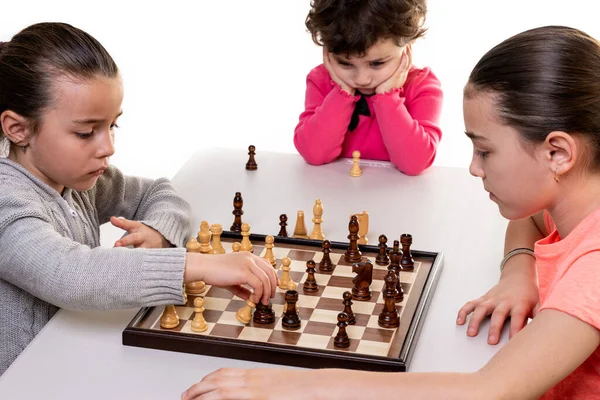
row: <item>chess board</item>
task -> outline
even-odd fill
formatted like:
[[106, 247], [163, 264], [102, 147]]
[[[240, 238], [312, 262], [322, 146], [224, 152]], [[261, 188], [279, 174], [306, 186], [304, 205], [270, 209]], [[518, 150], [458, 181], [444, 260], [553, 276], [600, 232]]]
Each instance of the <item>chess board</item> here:
[[[306, 278], [306, 261], [313, 259], [318, 264], [323, 255], [320, 241], [276, 236], [273, 250], [280, 276], [281, 259], [287, 256], [292, 260], [290, 276], [298, 285], [299, 299], [297, 303], [302, 327], [296, 331], [283, 330], [280, 319], [283, 313], [285, 290], [279, 289], [272, 303], [276, 318], [273, 324], [241, 324], [235, 317], [236, 312], [245, 302], [224, 289], [209, 286], [203, 294], [205, 310], [203, 314], [209, 328], [203, 333], [192, 332], [191, 325], [194, 314], [193, 304], [194, 296], [188, 296], [187, 304], [175, 307], [181, 323], [175, 328], [165, 329], [160, 326], [160, 319], [164, 307], [143, 308], [123, 332], [123, 344], [134, 346], [312, 368], [330, 367], [385, 371], [406, 371], [412, 355], [425, 314], [443, 264], [443, 254], [411, 250], [415, 263], [414, 271], [400, 271], [400, 277], [405, 299], [396, 305], [400, 315], [400, 327], [392, 329], [379, 328], [378, 318], [383, 306], [382, 291], [387, 267], [375, 264], [378, 247], [369, 245], [359, 245], [364, 260], [369, 259], [374, 264], [371, 301], [353, 301], [352, 309], [356, 317], [356, 324], [347, 326], [346, 330], [350, 339], [350, 347], [343, 349], [333, 347], [333, 340], [337, 332], [337, 314], [344, 310], [342, 293], [352, 290], [352, 264], [345, 261], [343, 255], [348, 247], [348, 243], [332, 242], [330, 257], [336, 266], [333, 272], [325, 273], [317, 271], [315, 276], [320, 289], [317, 293], [303, 294], [302, 285]], [[226, 252], [231, 252], [231, 243], [242, 240], [238, 233], [224, 232], [221, 237]], [[265, 236], [252, 234], [253, 254], [264, 255]]]

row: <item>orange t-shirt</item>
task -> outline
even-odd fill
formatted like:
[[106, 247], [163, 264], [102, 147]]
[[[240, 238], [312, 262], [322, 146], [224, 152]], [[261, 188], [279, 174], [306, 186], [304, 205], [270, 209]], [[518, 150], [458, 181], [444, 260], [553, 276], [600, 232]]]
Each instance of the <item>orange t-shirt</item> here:
[[[540, 311], [544, 309], [554, 309], [569, 314], [600, 330], [600, 207], [588, 216], [565, 238], [561, 239], [549, 214], [544, 211], [544, 219], [546, 227], [551, 234], [535, 243], [535, 251], [538, 276], [540, 301]], [[541, 399], [600, 399], [600, 346], [589, 358], [574, 371], [545, 394]], [[569, 352], [569, 342], [564, 344], [564, 351]], [[554, 361], [560, 363], [560, 358]]]

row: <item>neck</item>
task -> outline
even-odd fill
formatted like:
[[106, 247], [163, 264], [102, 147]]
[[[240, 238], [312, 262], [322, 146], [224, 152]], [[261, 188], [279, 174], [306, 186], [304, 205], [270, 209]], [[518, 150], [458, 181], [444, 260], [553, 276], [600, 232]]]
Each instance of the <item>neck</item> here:
[[559, 198], [548, 210], [552, 218], [555, 223], [559, 234], [561, 238], [565, 238], [576, 226], [595, 210], [600, 207], [600, 174], [591, 174], [581, 175], [577, 172], [575, 175], [562, 180], [558, 185], [561, 185]]

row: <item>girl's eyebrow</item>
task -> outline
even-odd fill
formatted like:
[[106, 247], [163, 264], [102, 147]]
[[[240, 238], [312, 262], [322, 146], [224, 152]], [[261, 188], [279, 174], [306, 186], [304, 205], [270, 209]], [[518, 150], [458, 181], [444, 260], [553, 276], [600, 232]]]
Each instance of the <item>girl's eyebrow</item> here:
[[483, 136], [475, 134], [475, 133], [467, 131], [465, 131], [466, 136], [470, 138], [470, 139], [474, 141], [485, 142], [489, 142], [489, 139]]
[[[88, 119], [76, 120], [72, 121], [76, 123], [79, 124], [92, 124], [105, 121], [103, 120], [105, 119], [86, 118]], [[117, 118], [123, 114], [123, 113], [122, 109], [116, 116], [113, 120]]]

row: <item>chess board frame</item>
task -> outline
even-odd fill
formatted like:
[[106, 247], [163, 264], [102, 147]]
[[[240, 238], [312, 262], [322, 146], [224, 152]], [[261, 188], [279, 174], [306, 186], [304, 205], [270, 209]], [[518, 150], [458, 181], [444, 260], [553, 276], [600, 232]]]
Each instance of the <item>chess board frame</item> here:
[[[443, 266], [443, 253], [410, 250], [414, 259], [427, 259], [425, 270], [419, 272], [420, 278], [415, 281], [400, 323], [403, 334], [394, 337], [398, 342], [392, 344], [398, 357], [385, 357], [323, 349], [314, 349], [282, 344], [268, 343], [166, 330], [156, 330], [148, 327], [149, 321], [163, 307], [145, 307], [140, 310], [121, 334], [123, 345], [237, 359], [275, 364], [288, 365], [310, 368], [339, 368], [378, 371], [403, 372], [408, 369], [424, 319]], [[281, 244], [294, 248], [321, 251], [321, 241], [317, 240], [275, 236], [275, 245]], [[241, 234], [234, 232], [224, 231], [221, 237], [224, 241], [241, 241]], [[378, 253], [378, 247], [371, 245], [359, 245], [360, 252], [374, 254]], [[250, 240], [254, 243], [264, 243], [266, 235], [250, 234]], [[346, 250], [349, 243], [331, 242], [331, 249]], [[300, 281], [298, 290], [302, 292]]]

